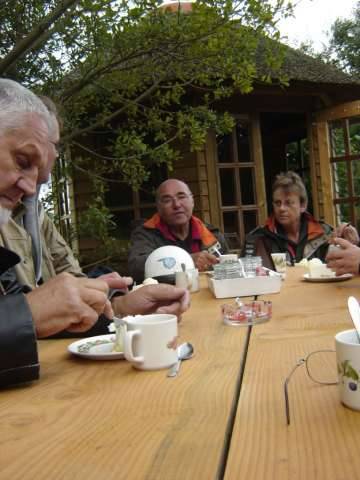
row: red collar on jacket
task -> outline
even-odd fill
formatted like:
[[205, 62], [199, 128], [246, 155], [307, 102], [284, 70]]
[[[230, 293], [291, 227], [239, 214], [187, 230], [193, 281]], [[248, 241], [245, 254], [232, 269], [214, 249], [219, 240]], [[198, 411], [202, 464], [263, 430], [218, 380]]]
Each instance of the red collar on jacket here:
[[[216, 238], [208, 229], [205, 225], [198, 217], [192, 216], [190, 220], [191, 224], [191, 236], [192, 240], [191, 245], [191, 252], [193, 253], [201, 250], [201, 246], [207, 248], [211, 246], [217, 242]], [[149, 219], [144, 223], [144, 227], [146, 228], [159, 230], [165, 239], [172, 241], [179, 241], [172, 232], [167, 224], [163, 222], [158, 213], [156, 213]]]
[[[308, 240], [312, 240], [325, 233], [320, 223], [314, 219], [314, 218], [309, 212], [304, 212], [303, 215], [307, 220], [307, 236]], [[273, 214], [266, 220], [265, 227], [273, 233], [277, 233], [276, 224], [274, 214]]]

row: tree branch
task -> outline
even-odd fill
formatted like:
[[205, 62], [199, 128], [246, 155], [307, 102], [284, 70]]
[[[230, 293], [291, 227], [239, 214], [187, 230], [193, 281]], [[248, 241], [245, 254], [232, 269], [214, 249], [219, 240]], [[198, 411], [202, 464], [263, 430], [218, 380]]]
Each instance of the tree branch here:
[[81, 0], [61, 0], [58, 6], [47, 15], [42, 21], [37, 24], [35, 28], [31, 31], [15, 45], [13, 49], [0, 61], [0, 75], [2, 75], [14, 64], [30, 50], [36, 44], [37, 46], [48, 39], [47, 29], [54, 23], [65, 13], [67, 9], [80, 1]]
[[[108, 123], [117, 117], [127, 109], [129, 105], [125, 105], [111, 114], [101, 119], [93, 124], [89, 126], [71, 133], [64, 137], [62, 141], [65, 143], [70, 141], [75, 138], [91, 131], [98, 127], [101, 127]], [[156, 90], [161, 80], [158, 80], [152, 85], [134, 101], [139, 102], [150, 96], [152, 92]]]

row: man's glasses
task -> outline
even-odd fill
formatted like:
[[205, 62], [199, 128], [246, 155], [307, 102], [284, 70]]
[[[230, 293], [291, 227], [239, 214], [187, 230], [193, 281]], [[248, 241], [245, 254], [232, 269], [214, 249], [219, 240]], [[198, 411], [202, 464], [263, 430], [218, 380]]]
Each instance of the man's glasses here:
[[292, 376], [299, 366], [305, 364], [307, 373], [311, 380], [318, 384], [325, 385], [334, 385], [338, 384], [336, 366], [334, 363], [334, 356], [335, 350], [320, 350], [309, 353], [306, 357], [299, 359], [284, 382], [285, 407], [287, 423], [290, 426], [290, 418], [289, 395], [288, 385]]
[[159, 203], [164, 206], [170, 206], [174, 201], [182, 203], [187, 201], [188, 200], [192, 197], [192, 193], [179, 193], [173, 196], [166, 195], [159, 198]]

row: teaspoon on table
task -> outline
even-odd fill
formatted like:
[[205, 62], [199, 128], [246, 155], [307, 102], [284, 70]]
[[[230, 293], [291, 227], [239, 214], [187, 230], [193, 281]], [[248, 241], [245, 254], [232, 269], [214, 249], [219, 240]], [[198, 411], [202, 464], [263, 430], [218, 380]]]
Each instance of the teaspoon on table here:
[[357, 332], [358, 338], [360, 344], [360, 307], [358, 302], [356, 298], [351, 296], [349, 297], [348, 298], [348, 308], [354, 325]]
[[194, 354], [194, 350], [192, 344], [186, 342], [182, 344], [177, 348], [177, 354], [178, 360], [169, 370], [167, 376], [170, 377], [176, 377], [179, 371], [181, 363], [181, 361], [190, 359], [193, 355]]

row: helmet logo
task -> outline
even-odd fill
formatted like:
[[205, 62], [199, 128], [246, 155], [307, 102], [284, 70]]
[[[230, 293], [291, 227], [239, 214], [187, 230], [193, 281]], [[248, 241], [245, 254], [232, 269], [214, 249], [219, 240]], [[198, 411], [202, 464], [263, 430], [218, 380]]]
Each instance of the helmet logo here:
[[163, 267], [167, 269], [169, 269], [173, 268], [176, 264], [176, 259], [173, 257], [166, 257], [158, 259], [159, 262], [162, 262]]

